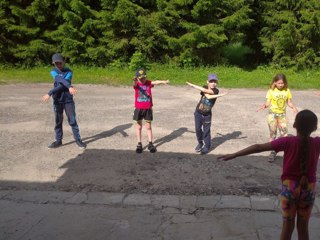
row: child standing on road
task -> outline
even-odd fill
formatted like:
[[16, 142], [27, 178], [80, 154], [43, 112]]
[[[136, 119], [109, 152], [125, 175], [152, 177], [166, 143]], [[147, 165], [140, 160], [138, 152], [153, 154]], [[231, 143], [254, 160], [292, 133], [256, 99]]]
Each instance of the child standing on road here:
[[[268, 118], [268, 123], [270, 135], [270, 141], [275, 140], [277, 135], [277, 130], [278, 128], [281, 137], [287, 136], [288, 130], [287, 125], [286, 108], [287, 104], [290, 108], [292, 108], [294, 113], [297, 113], [298, 111], [296, 107], [292, 101], [292, 96], [290, 91], [288, 87], [288, 83], [285, 74], [279, 73], [274, 77], [266, 96], [266, 101], [257, 111], [264, 109], [270, 106]], [[275, 161], [276, 154], [273, 150], [269, 156], [268, 161], [271, 162]]]
[[62, 127], [63, 123], [63, 111], [65, 110], [68, 120], [70, 126], [71, 126], [74, 138], [78, 146], [83, 149], [86, 148], [86, 144], [82, 142], [79, 131], [79, 128], [76, 120], [75, 105], [73, 97], [76, 91], [71, 84], [72, 76], [72, 71], [67, 67], [65, 65], [64, 59], [62, 55], [57, 53], [52, 56], [52, 62], [55, 67], [50, 73], [54, 80], [54, 88], [50, 90], [47, 94], [42, 97], [43, 101], [48, 101], [51, 95], [53, 99], [53, 106], [55, 117], [55, 141], [48, 146], [48, 148], [56, 148], [62, 146], [63, 131]]
[[195, 119], [195, 127], [196, 135], [198, 142], [198, 144], [195, 149], [196, 152], [200, 152], [202, 154], [206, 154], [209, 152], [211, 145], [211, 130], [212, 110], [217, 98], [223, 96], [227, 94], [227, 92], [220, 94], [218, 89], [216, 87], [218, 83], [218, 78], [216, 74], [213, 73], [208, 75], [207, 85], [202, 87], [187, 82], [188, 85], [195, 88], [195, 89], [200, 90], [201, 98], [198, 104], [194, 113]]
[[218, 158], [226, 161], [240, 156], [272, 150], [276, 152], [284, 151], [283, 165], [283, 169], [281, 178], [282, 182], [281, 203], [282, 209], [283, 223], [281, 235], [281, 240], [290, 240], [295, 226], [295, 218], [297, 214], [297, 222], [298, 240], [309, 239], [308, 224], [315, 198], [316, 177], [318, 160], [320, 153], [320, 137], [310, 137], [311, 133], [317, 129], [317, 124], [318, 120], [316, 115], [310, 110], [304, 110], [297, 113], [293, 126], [297, 132], [297, 136], [279, 138], [271, 142], [261, 144], [257, 144], [250, 146], [235, 153], [219, 156]]
[[136, 71], [136, 75], [133, 79], [133, 87], [135, 91], [135, 108], [133, 118], [134, 121], [136, 121], [136, 133], [138, 142], [136, 150], [137, 153], [142, 153], [143, 150], [141, 137], [142, 127], [142, 120], [144, 119], [146, 123], [147, 136], [149, 142], [148, 146], [148, 150], [152, 153], [156, 153], [156, 148], [153, 144], [153, 137], [151, 123], [153, 119], [153, 114], [152, 107], [153, 105], [151, 89], [155, 85], [164, 84], [168, 84], [170, 80], [157, 80], [155, 81], [147, 80], [146, 71], [142, 67]]

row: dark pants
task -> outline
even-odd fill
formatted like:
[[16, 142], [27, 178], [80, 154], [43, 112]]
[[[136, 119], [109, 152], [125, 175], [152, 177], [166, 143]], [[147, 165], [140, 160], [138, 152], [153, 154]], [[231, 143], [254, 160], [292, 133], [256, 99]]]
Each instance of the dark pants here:
[[75, 109], [75, 105], [72, 101], [71, 103], [54, 103], [53, 110], [54, 108], [55, 120], [55, 129], [54, 127], [56, 141], [61, 141], [63, 137], [63, 127], [62, 129], [63, 121], [63, 112], [65, 109], [65, 112], [67, 116], [69, 125], [71, 126], [73, 134], [75, 140], [81, 140], [80, 136], [79, 129], [76, 119]]
[[206, 148], [209, 150], [211, 146], [211, 122], [212, 116], [211, 114], [207, 115], [203, 115], [200, 113], [196, 111], [195, 112], [194, 114], [195, 118], [195, 129], [198, 142], [200, 143], [204, 142]]

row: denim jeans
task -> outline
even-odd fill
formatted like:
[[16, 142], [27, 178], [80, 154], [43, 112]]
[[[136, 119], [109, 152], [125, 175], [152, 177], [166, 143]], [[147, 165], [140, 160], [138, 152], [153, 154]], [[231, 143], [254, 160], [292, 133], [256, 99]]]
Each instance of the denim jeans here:
[[211, 124], [212, 114], [206, 115], [204, 115], [200, 113], [197, 111], [196, 110], [194, 114], [195, 118], [195, 126], [196, 136], [199, 143], [204, 142], [206, 148], [209, 150], [211, 146]]
[[63, 114], [64, 110], [67, 116], [69, 125], [71, 126], [74, 138], [76, 141], [81, 139], [80, 137], [79, 128], [76, 120], [75, 105], [75, 104], [71, 102], [72, 103], [62, 103], [54, 104], [54, 108], [53, 108], [55, 116], [55, 129], [54, 127], [55, 133], [55, 137], [57, 141], [61, 141], [63, 137], [63, 127], [62, 129], [63, 121]]

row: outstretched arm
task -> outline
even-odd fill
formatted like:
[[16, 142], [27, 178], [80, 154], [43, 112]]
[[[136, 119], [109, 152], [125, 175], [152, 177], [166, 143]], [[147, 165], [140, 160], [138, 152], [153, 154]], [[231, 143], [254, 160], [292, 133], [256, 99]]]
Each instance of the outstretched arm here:
[[224, 92], [220, 94], [213, 94], [215, 95], [209, 94], [205, 94], [205, 97], [208, 99], [213, 99], [217, 98], [222, 97], [228, 94], [230, 92]]
[[151, 82], [153, 83], [151, 84], [156, 85], [165, 84], [169, 84], [170, 81], [168, 80], [156, 80]]
[[206, 94], [210, 94], [213, 95], [213, 93], [211, 89], [207, 89], [203, 87], [197, 85], [187, 82], [186, 82], [188, 85]]
[[230, 160], [237, 157], [251, 154], [256, 153], [273, 150], [271, 143], [272, 142], [266, 142], [268, 143], [260, 144], [255, 144], [241, 150], [237, 152], [230, 154], [222, 155], [217, 158], [225, 161]]

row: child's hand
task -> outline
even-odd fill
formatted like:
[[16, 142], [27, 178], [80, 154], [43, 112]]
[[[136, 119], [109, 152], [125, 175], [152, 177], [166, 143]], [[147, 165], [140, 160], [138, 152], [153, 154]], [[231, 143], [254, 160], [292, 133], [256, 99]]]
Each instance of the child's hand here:
[[74, 94], [78, 91], [73, 87], [70, 87], [69, 89], [69, 93], [72, 95], [76, 95]]
[[187, 85], [192, 86], [193, 86], [193, 84], [189, 82], [186, 82]]
[[135, 77], [134, 77], [131, 79], [135, 82], [139, 80]]
[[264, 103], [261, 107], [256, 110], [256, 112], [257, 112], [266, 108], [266, 105]]
[[43, 102], [47, 102], [49, 100], [50, 96], [47, 94], [43, 96], [42, 95], [42, 100]]
[[164, 80], [163, 83], [165, 84], [169, 84], [171, 82], [168, 80]]

